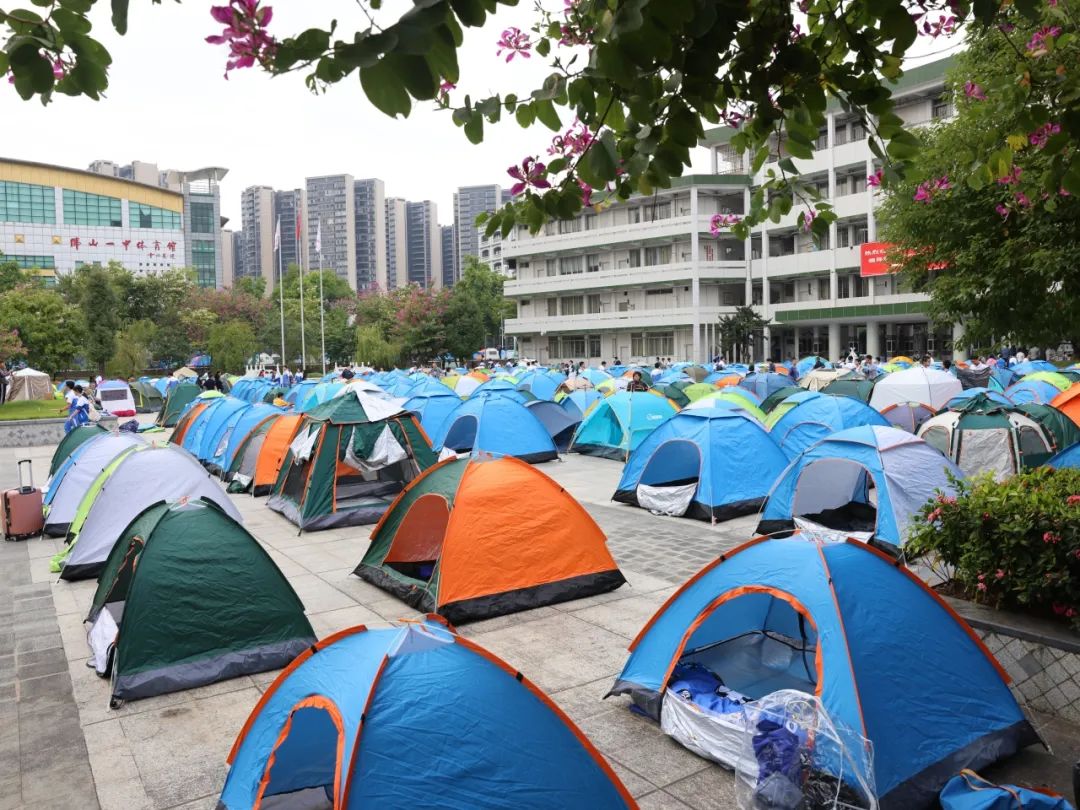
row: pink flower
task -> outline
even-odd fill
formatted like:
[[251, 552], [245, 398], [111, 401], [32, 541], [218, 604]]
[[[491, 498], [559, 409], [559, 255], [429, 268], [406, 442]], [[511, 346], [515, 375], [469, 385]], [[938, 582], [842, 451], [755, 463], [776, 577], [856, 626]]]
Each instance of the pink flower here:
[[991, 515], [989, 513], [985, 512], [982, 515], [982, 520], [983, 522], [987, 522], [991, 519]]
[[818, 214], [813, 208], [809, 208], [802, 214], [802, 223], [801, 227], [804, 233], [810, 233], [812, 230], [812, 225]]
[[710, 221], [710, 233], [714, 236], [718, 236], [726, 229], [740, 222], [742, 218], [740, 216], [732, 214], [718, 214], [713, 215]]
[[1023, 170], [1018, 166], [1013, 166], [1012, 170], [1006, 175], [997, 179], [997, 183], [1001, 185], [1009, 185], [1020, 181]]
[[942, 14], [934, 21], [924, 18], [925, 13], [912, 15], [916, 21], [923, 17], [920, 34], [932, 38], [936, 38], [942, 35], [951, 35], [956, 30], [957, 20], [956, 16]]
[[1049, 47], [1046, 40], [1052, 40], [1059, 36], [1061, 32], [1060, 28], [1056, 26], [1048, 26], [1040, 29], [1034, 33], [1026, 46], [1029, 55], [1037, 57], [1045, 55], [1049, 52]]
[[977, 84], [969, 80], [965, 82], [964, 87], [965, 95], [969, 98], [981, 101], [987, 98], [982, 88]]
[[1066, 500], [1066, 504], [1070, 506], [1080, 504], [1080, 495], [1069, 495]]
[[976, 587], [981, 592], [985, 592], [987, 589], [987, 585], [983, 582], [979, 582]]
[[995, 210], [1003, 219], [1007, 219], [1010, 215], [1010, 211], [1008, 207], [1000, 203], [995, 206]]
[[503, 52], [507, 52], [506, 60], [508, 64], [514, 57], [519, 55], [527, 59], [531, 57], [532, 44], [527, 34], [516, 27], [510, 27], [503, 31], [497, 43], [498, 47], [497, 56], [501, 56]]
[[545, 179], [546, 165], [531, 157], [524, 159], [520, 167], [512, 166], [507, 170], [509, 175], [518, 182], [511, 189], [511, 194], [515, 196], [524, 192], [527, 188], [546, 189], [550, 188], [550, 183]]
[[997, 569], [995, 573], [995, 578], [999, 580], [1003, 579], [1006, 575], [1004, 569]]
[[977, 576], [977, 580], [981, 582], [985, 580], [985, 574], [981, 573]]
[[1030, 207], [1032, 204], [1030, 198], [1026, 197], [1028, 196], [1022, 192], [1016, 192], [1014, 196], [1018, 204], [1022, 207]]
[[1057, 123], [1048, 123], [1041, 126], [1029, 135], [1029, 141], [1031, 145], [1040, 148], [1044, 147], [1050, 137], [1059, 133], [1061, 128]]
[[1067, 605], [1060, 603], [1055, 602], [1052, 604], [1052, 608], [1055, 614], [1060, 615], [1064, 615], [1070, 609]]
[[883, 169], [878, 169], [875, 173], [867, 177], [867, 185], [874, 187], [879, 187], [882, 185], [883, 177]]
[[938, 192], [950, 189], [951, 185], [947, 176], [943, 176], [935, 180], [931, 180], [920, 183], [916, 190], [913, 200], [917, 202], [930, 203], [934, 195]]
[[577, 183], [582, 191], [582, 203], [587, 206], [591, 205], [591, 195], [593, 191], [593, 188], [582, 180], [577, 178]]
[[257, 63], [265, 65], [271, 60], [277, 47], [277, 41], [265, 31], [273, 16], [272, 6], [259, 7], [259, 0], [230, 0], [229, 5], [211, 7], [211, 16], [225, 27], [221, 34], [205, 37], [209, 44], [225, 44], [229, 46], [230, 57], [226, 64], [226, 79], [230, 70], [250, 67]]
[[928, 523], [933, 523], [941, 517], [942, 511], [940, 507], [933, 509], [928, 515], [927, 520]]
[[1051, 531], [1046, 531], [1043, 536], [1043, 542], [1047, 544], [1054, 544], [1058, 543], [1062, 539], [1060, 535], [1056, 533]]
[[957, 502], [956, 496], [938, 495], [937, 501], [942, 504], [953, 505]]
[[565, 134], [554, 136], [551, 147], [547, 150], [549, 155], [575, 156], [584, 153], [593, 142], [594, 137], [590, 130], [580, 121], [575, 121]]

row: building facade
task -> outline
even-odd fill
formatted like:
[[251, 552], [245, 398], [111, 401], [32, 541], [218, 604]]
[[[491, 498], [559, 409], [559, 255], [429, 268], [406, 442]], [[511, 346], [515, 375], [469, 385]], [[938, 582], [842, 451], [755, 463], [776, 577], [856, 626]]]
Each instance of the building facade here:
[[511, 279], [515, 278], [515, 271], [508, 263], [503, 260], [502, 251], [503, 241], [501, 231], [497, 231], [490, 236], [485, 235], [484, 228], [478, 228], [478, 260], [505, 278]]
[[236, 265], [234, 252], [236, 232], [228, 229], [222, 229], [222, 286], [227, 289], [232, 288], [234, 284], [236, 276]]
[[234, 284], [236, 279], [244, 277], [243, 254], [244, 235], [242, 230], [231, 232], [232, 254], [232, 278]]
[[354, 192], [356, 269], [357, 287], [362, 290], [369, 289], [382, 284], [386, 276], [387, 249], [386, 244], [387, 233], [386, 220], [385, 188], [382, 180], [371, 178], [354, 181]]
[[267, 292], [274, 288], [277, 276], [277, 257], [274, 252], [274, 190], [268, 186], [253, 186], [245, 189], [241, 194], [241, 216], [243, 240], [242, 255], [242, 275], [248, 277], [260, 277], [265, 280]]
[[386, 253], [387, 257], [385, 278], [379, 280], [379, 289], [390, 290], [407, 285], [408, 248], [407, 237], [407, 202], [401, 198], [386, 198], [385, 205]]
[[[952, 355], [953, 329], [936, 329], [926, 316], [927, 296], [906, 290], [895, 276], [862, 270], [862, 252], [876, 247], [875, 195], [866, 178], [877, 170], [862, 123], [832, 104], [813, 158], [795, 163], [833, 205], [838, 217], [826, 240], [817, 244], [797, 227], [798, 205], [779, 222], [757, 226], [745, 241], [728, 234], [712, 237], [709, 224], [714, 213], [744, 215], [752, 192], [781, 154], [765, 164], [758, 176], [750, 177], [747, 159], [730, 148], [731, 129], [708, 132], [713, 174], [675, 179], [671, 188], [595, 211], [589, 208], [573, 220], [548, 223], [536, 237], [519, 227], [501, 245], [502, 258], [513, 278], [504, 289], [517, 306], [517, 317], [506, 320], [506, 333], [517, 338], [520, 354], [546, 362], [565, 360], [650, 362], [659, 357], [703, 361], [721, 352], [719, 320], [746, 304], [770, 322], [754, 349], [754, 360], [820, 354], [834, 360], [852, 351], [880, 356], [931, 353], [936, 357]], [[943, 95], [943, 73], [951, 61], [943, 60], [909, 70], [893, 90], [898, 114], [910, 125], [932, 122], [952, 113]]]
[[455, 234], [455, 229], [453, 225], [440, 225], [443, 287], [451, 286], [453, 281], [460, 278], [460, 269], [456, 267]]
[[304, 224], [306, 220], [306, 191], [302, 189], [291, 189], [293, 190], [274, 191], [274, 229], [280, 224], [281, 232], [280, 245], [281, 255], [280, 259], [286, 270], [291, 264], [308, 270], [312, 269], [307, 248], [307, 241], [304, 235]]
[[86, 171], [11, 159], [0, 159], [0, 252], [5, 260], [15, 260], [21, 267], [56, 271], [61, 276], [83, 265], [117, 261], [136, 274], [148, 275], [188, 265], [185, 235], [185, 199], [183, 193]]
[[430, 200], [420, 202], [406, 202], [407, 275], [406, 282], [424, 287], [440, 288], [443, 284], [442, 263], [442, 238], [438, 221], [436, 204]]
[[308, 218], [306, 229], [309, 253], [315, 265], [323, 269], [331, 269], [341, 278], [347, 281], [352, 290], [357, 288], [354, 181], [353, 175], [339, 174], [319, 177], [310, 177], [306, 179]]
[[453, 196], [455, 240], [455, 275], [448, 278], [444, 275], [444, 283], [450, 285], [457, 279], [464, 265], [464, 257], [468, 255], [479, 256], [479, 248], [476, 219], [481, 213], [494, 211], [504, 203], [504, 190], [497, 184], [471, 186], [460, 187]]

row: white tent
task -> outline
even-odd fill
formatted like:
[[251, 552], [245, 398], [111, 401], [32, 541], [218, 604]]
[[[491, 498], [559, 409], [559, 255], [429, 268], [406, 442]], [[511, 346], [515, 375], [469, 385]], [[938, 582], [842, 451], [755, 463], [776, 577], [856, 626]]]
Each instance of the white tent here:
[[45, 533], [51, 536], [62, 536], [66, 534], [82, 500], [100, 473], [121, 453], [130, 451], [133, 447], [142, 445], [146, 442], [136, 435], [125, 431], [115, 434], [103, 431], [77, 448], [70, 458], [57, 472], [55, 480], [51, 479], [47, 486], [45, 509], [46, 509]]
[[950, 373], [940, 370], [917, 366], [905, 370], [891, 373], [880, 380], [874, 387], [869, 404], [880, 412], [889, 405], [905, 403], [919, 403], [930, 407], [937, 411], [944, 407], [948, 401], [963, 390], [961, 382]]
[[12, 377], [7, 395], [7, 401], [53, 400], [53, 389], [49, 377], [46, 373], [29, 368], [14, 372]]
[[119, 380], [107, 380], [97, 386], [97, 395], [103, 411], [116, 416], [136, 416], [136, 405], [130, 387], [126, 382]]

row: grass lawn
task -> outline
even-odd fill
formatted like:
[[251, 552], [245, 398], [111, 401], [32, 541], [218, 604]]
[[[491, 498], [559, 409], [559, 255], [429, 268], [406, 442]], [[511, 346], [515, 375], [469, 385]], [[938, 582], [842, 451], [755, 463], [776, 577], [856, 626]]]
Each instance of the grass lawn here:
[[63, 400], [45, 400], [9, 402], [0, 405], [0, 421], [32, 419], [59, 418], [66, 417], [66, 408]]

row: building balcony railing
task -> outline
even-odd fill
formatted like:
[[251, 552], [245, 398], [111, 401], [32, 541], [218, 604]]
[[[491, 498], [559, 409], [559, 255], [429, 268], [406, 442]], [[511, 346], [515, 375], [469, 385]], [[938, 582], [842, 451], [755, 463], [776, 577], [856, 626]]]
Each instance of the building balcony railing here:
[[[687, 214], [659, 220], [592, 228], [571, 233], [541, 234], [503, 240], [504, 257], [511, 258], [566, 252], [619, 244], [664, 239], [692, 233], [695, 226], [695, 219]], [[696, 227], [699, 233], [709, 233], [711, 215], [700, 214], [696, 219]]]
[[[602, 265], [599, 271], [563, 275], [519, 278], [505, 286], [504, 293], [507, 297], [518, 298], [575, 291], [623, 287], [638, 287], [650, 285], [690, 283], [693, 277], [692, 264], [681, 263], [640, 267], [624, 267], [610, 268]], [[746, 275], [745, 261], [699, 263], [699, 280], [725, 279], [732, 281], [743, 281]]]
[[[631, 330], [692, 325], [695, 320], [695, 310], [692, 306], [663, 309], [638, 309], [623, 311], [605, 311], [597, 313], [567, 316], [541, 317], [532, 316], [505, 320], [505, 331], [509, 334], [583, 333], [616, 330]], [[714, 323], [724, 316], [734, 314], [735, 307], [705, 306], [696, 309], [698, 323]]]

